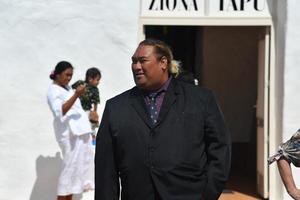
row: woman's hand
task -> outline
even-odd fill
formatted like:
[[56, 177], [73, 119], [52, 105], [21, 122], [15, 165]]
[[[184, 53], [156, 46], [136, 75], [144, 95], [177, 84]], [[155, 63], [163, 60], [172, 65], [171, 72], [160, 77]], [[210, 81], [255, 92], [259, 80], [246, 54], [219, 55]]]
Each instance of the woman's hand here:
[[82, 85], [79, 85], [76, 89], [75, 93], [78, 97], [82, 95], [85, 91], [85, 85], [81, 84]]
[[99, 117], [96, 111], [90, 111], [89, 118], [89, 120], [93, 123], [99, 123]]
[[65, 115], [73, 105], [78, 97], [82, 95], [85, 91], [85, 85], [82, 84], [77, 87], [75, 92], [71, 98], [65, 102], [62, 106], [62, 111], [63, 115]]
[[289, 195], [294, 199], [296, 200], [300, 200], [300, 190], [297, 188], [291, 191], [288, 191]]

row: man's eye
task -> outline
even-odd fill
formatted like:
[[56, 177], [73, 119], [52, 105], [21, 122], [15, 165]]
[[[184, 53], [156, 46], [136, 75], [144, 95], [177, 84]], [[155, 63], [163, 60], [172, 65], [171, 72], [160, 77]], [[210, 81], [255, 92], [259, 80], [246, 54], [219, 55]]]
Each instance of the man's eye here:
[[132, 60], [132, 64], [136, 64], [137, 62], [137, 60], [133, 59]]
[[143, 63], [147, 61], [144, 59], [132, 59], [132, 64], [137, 64], [138, 62], [142, 64]]

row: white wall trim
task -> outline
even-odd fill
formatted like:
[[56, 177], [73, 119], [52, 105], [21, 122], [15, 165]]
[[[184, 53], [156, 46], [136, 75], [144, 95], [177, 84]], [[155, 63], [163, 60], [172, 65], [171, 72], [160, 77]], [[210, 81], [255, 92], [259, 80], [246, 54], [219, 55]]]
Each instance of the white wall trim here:
[[[270, 77], [269, 84], [270, 85], [269, 92], [270, 92], [269, 97], [269, 156], [272, 156], [278, 149], [280, 135], [282, 134], [276, 127], [276, 123], [280, 123], [276, 114], [276, 109], [277, 105], [276, 100], [276, 85], [275, 83], [276, 79], [276, 67], [275, 34], [275, 30], [273, 25], [270, 29], [271, 32], [270, 37], [271, 37], [270, 44], [270, 66], [269, 73]], [[269, 200], [283, 200], [283, 190], [280, 176], [275, 162], [274, 164], [270, 165], [269, 168]]]

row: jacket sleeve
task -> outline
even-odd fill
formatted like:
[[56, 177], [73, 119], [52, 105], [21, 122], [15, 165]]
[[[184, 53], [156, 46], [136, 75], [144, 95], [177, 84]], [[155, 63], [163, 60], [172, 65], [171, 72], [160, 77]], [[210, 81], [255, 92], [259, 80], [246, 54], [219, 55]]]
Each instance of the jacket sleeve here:
[[207, 173], [207, 181], [206, 187], [203, 193], [203, 200], [217, 200], [225, 186], [227, 180], [229, 175], [231, 160], [231, 145], [230, 136], [225, 125], [223, 115], [216, 101], [214, 94], [210, 91], [207, 101], [206, 107], [205, 128], [204, 127], [205, 135], [205, 140], [207, 159], [207, 167], [206, 165]]
[[95, 165], [95, 200], [119, 200], [120, 187], [117, 166], [115, 162], [114, 151], [114, 147], [112, 138], [112, 134], [110, 128], [110, 122], [109, 117], [110, 119], [109, 107], [107, 102], [104, 112], [103, 116], [97, 136], [96, 142]]

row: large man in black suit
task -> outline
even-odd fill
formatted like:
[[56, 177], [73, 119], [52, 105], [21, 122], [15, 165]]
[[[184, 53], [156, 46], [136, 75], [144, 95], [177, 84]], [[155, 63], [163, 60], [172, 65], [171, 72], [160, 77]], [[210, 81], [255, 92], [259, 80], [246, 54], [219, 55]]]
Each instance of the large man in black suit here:
[[178, 72], [178, 64], [173, 60], [172, 51], [162, 41], [146, 39], [140, 43], [132, 58], [132, 72], [137, 86], [107, 101], [97, 138], [95, 162], [95, 200], [119, 200], [120, 183], [121, 181], [121, 200], [216, 200], [222, 191], [229, 174], [230, 164], [230, 137], [225, 127], [223, 117], [212, 92], [209, 90], [176, 80], [173, 75]]

